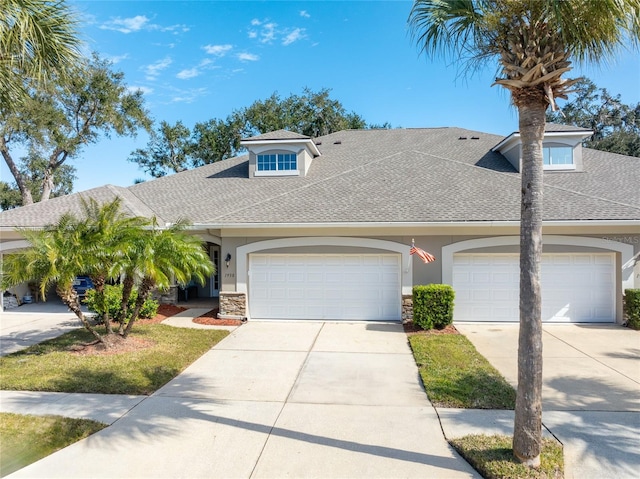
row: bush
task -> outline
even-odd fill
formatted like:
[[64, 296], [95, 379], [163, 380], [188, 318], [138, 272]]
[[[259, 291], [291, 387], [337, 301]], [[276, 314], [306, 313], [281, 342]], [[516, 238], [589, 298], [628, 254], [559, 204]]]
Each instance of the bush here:
[[440, 284], [431, 284], [429, 285], [418, 285], [413, 287], [413, 322], [423, 329], [441, 329], [452, 323], [453, 319], [454, 298], [455, 294], [453, 289], [450, 285]]
[[[100, 307], [98, 293], [94, 289], [87, 291], [84, 302], [90, 311], [101, 317], [106, 313], [113, 319], [118, 318], [121, 310], [122, 291], [123, 285], [105, 285], [104, 294], [104, 308]], [[141, 309], [139, 318], [150, 318], [155, 316], [159, 306], [157, 301], [150, 298], [148, 298]], [[128, 302], [128, 312], [126, 321], [129, 320], [133, 311], [137, 297], [137, 290], [133, 289]]]
[[640, 289], [626, 289], [625, 292], [623, 301], [624, 305], [623, 309], [624, 313], [624, 316], [627, 326], [636, 330], [640, 330]]

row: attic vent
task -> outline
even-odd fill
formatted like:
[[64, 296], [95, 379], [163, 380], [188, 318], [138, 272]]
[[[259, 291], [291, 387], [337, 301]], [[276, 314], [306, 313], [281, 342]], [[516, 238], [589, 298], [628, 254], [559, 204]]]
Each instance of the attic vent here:
[[336, 142], [335, 140], [333, 144], [340, 145], [338, 144], [342, 144], [341, 140], [337, 140]]
[[468, 138], [465, 136], [461, 136], [460, 135], [459, 140], [465, 140]]
[[322, 143], [323, 142], [319, 141], [314, 144], [318, 145], [321, 145]]
[[477, 140], [480, 138], [477, 136], [472, 136], [471, 139], [473, 140]]

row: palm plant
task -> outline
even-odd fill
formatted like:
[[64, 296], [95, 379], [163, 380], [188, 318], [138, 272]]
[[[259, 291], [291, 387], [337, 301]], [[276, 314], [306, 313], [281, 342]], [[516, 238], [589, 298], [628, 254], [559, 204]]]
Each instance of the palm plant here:
[[73, 283], [77, 275], [83, 272], [86, 262], [85, 238], [83, 221], [69, 213], [62, 216], [58, 222], [41, 230], [31, 230], [25, 229], [19, 230], [30, 245], [29, 248], [4, 256], [2, 268], [2, 282], [4, 287], [34, 280], [39, 281], [42, 299], [46, 299], [46, 292], [52, 285], [56, 286], [56, 291], [64, 303], [80, 320], [86, 329], [91, 332], [96, 339], [104, 344], [104, 339], [89, 322], [81, 309], [79, 297], [73, 287]]
[[75, 16], [64, 1], [38, 0], [0, 0], [0, 83], [3, 87], [0, 91], [0, 109], [7, 110], [16, 108], [28, 94], [24, 85], [25, 79], [41, 83], [45, 83], [54, 76], [64, 76], [65, 69], [75, 64], [80, 57], [78, 34], [76, 30], [77, 21]]
[[[132, 286], [133, 280], [137, 275], [141, 280], [138, 289], [138, 294], [132, 315], [123, 332], [124, 337], [127, 337], [146, 300], [154, 289], [166, 289], [175, 283], [184, 286], [194, 278], [202, 284], [216, 270], [200, 240], [195, 236], [187, 234], [185, 230], [189, 223], [185, 221], [180, 221], [165, 229], [158, 229], [156, 224], [151, 231], [147, 231], [135, 240], [135, 246], [130, 250], [131, 254], [126, 272]], [[125, 283], [125, 287], [129, 290], [127, 294], [123, 290], [123, 309], [126, 313], [124, 302], [128, 301], [130, 291]]]
[[520, 254], [520, 322], [518, 360], [518, 384], [513, 445], [514, 455], [522, 462], [534, 467], [539, 466], [541, 445], [542, 334], [541, 311], [540, 262], [542, 247], [542, 212], [543, 178], [542, 146], [546, 108], [556, 109], [555, 98], [566, 98], [576, 80], [562, 78], [571, 68], [571, 60], [599, 62], [608, 60], [617, 49], [630, 41], [637, 47], [640, 36], [640, 0], [416, 0], [411, 10], [409, 24], [415, 40], [424, 54], [449, 56], [471, 68], [497, 61], [501, 75], [494, 83], [509, 89], [513, 103], [518, 111], [520, 136], [522, 144]]
[[[107, 281], [117, 279], [120, 275], [122, 265], [128, 262], [128, 252], [135, 244], [135, 239], [144, 234], [143, 228], [149, 223], [145, 218], [127, 216], [121, 210], [121, 199], [117, 196], [113, 201], [101, 204], [91, 197], [86, 201], [83, 197], [81, 203], [84, 215], [83, 228], [85, 259], [84, 273], [89, 274], [97, 294], [98, 305], [102, 311], [107, 311], [104, 307], [104, 288]], [[111, 319], [106, 312], [103, 318], [107, 334], [113, 334]]]

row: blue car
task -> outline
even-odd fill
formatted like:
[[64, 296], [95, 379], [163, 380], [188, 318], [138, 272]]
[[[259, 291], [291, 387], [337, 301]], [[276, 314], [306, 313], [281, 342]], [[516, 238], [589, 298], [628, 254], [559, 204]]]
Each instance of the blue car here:
[[91, 280], [88, 276], [77, 276], [73, 283], [73, 288], [76, 292], [80, 298], [85, 298], [84, 297], [89, 289], [93, 289], [94, 285]]

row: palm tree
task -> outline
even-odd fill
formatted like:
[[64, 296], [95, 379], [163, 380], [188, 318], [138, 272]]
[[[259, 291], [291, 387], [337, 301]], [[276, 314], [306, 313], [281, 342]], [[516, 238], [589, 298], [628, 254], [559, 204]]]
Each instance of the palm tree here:
[[82, 198], [81, 203], [85, 220], [82, 224], [83, 232], [83, 250], [85, 254], [85, 264], [84, 273], [90, 276], [97, 294], [96, 298], [101, 311], [105, 311], [103, 318], [107, 334], [113, 334], [111, 321], [104, 305], [104, 289], [107, 281], [117, 279], [123, 266], [128, 263], [129, 256], [128, 252], [135, 246], [135, 239], [145, 234], [143, 228], [149, 224], [149, 220], [139, 217], [131, 217], [124, 214], [121, 210], [121, 199], [117, 196], [113, 201], [101, 204], [92, 198], [86, 199]]
[[[175, 283], [184, 286], [194, 278], [203, 285], [215, 269], [200, 239], [192, 235], [187, 234], [185, 230], [189, 223], [185, 221], [180, 221], [165, 229], [158, 229], [156, 224], [151, 231], [145, 231], [135, 242], [135, 246], [129, 251], [134, 253], [130, 256], [126, 271], [126, 275], [132, 285], [132, 279], [137, 276], [141, 279], [138, 289], [138, 294], [132, 315], [123, 332], [124, 337], [127, 337], [146, 300], [154, 289], [166, 289]], [[130, 289], [126, 283], [123, 289], [123, 310], [125, 302], [129, 299]]]
[[56, 224], [48, 226], [42, 230], [33, 230], [23, 229], [19, 231], [30, 245], [29, 248], [5, 256], [2, 267], [2, 283], [4, 287], [35, 280], [39, 282], [43, 299], [46, 299], [46, 292], [54, 284], [61, 299], [80, 320], [84, 326], [96, 339], [104, 344], [104, 339], [89, 322], [81, 309], [79, 298], [73, 287], [73, 283], [77, 275], [84, 271], [86, 260], [85, 238], [83, 221], [69, 213], [63, 215]]
[[566, 98], [576, 80], [567, 80], [562, 76], [571, 69], [571, 59], [596, 62], [609, 59], [616, 50], [630, 41], [637, 47], [640, 36], [640, 0], [419, 0], [414, 2], [408, 21], [415, 41], [425, 54], [450, 56], [472, 68], [498, 60], [500, 76], [495, 83], [509, 89], [512, 101], [518, 111], [520, 136], [522, 144], [520, 254], [520, 322], [518, 360], [518, 381], [513, 444], [514, 455], [522, 462], [534, 467], [539, 466], [541, 443], [542, 333], [541, 313], [540, 260], [542, 249], [542, 211], [543, 177], [542, 145], [546, 108], [556, 109], [555, 98]]
[[0, 0], [0, 85], [0, 110], [16, 109], [27, 95], [24, 80], [45, 83], [55, 76], [64, 75], [64, 71], [75, 64], [80, 56], [76, 17], [63, 0]]

